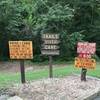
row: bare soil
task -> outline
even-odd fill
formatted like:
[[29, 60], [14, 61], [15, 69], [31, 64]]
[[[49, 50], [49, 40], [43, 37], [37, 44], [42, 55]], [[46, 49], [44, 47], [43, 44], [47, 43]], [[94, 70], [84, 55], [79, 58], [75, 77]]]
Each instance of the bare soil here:
[[[11, 61], [7, 62], [0, 62], [0, 72], [11, 73], [15, 73], [20, 72], [20, 62], [18, 61]], [[33, 70], [31, 71], [36, 71], [42, 69], [48, 69], [48, 65], [38, 64], [34, 64], [31, 62], [27, 62], [26, 60], [25, 65], [25, 70], [28, 71]], [[61, 67], [61, 66], [65, 67], [67, 65], [65, 64], [58, 64], [60, 65], [57, 64], [52, 66], [55, 67]]]

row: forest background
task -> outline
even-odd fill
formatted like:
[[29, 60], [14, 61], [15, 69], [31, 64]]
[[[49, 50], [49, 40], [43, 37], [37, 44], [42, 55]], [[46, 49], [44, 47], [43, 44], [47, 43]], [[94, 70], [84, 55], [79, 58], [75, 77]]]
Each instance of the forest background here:
[[41, 34], [46, 33], [55, 33], [60, 34], [60, 55], [56, 57], [55, 55], [54, 60], [66, 61], [73, 60], [75, 56], [77, 56], [76, 48], [77, 46], [77, 42], [81, 41], [96, 42], [97, 44], [97, 48], [96, 55], [93, 56], [98, 60], [99, 60], [100, 54], [100, 0], [0, 0], [0, 60], [4, 61], [9, 60], [9, 52], [8, 41], [11, 40], [32, 40], [33, 42], [33, 47], [34, 57], [33, 62], [42, 62], [48, 59], [48, 57], [43, 57], [41, 54]]

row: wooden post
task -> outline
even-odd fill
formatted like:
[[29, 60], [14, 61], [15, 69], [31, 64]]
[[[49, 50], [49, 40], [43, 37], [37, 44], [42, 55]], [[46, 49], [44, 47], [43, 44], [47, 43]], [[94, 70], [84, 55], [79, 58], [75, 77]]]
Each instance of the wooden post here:
[[53, 77], [53, 73], [52, 64], [52, 56], [49, 56], [49, 77], [52, 78]]
[[81, 74], [81, 81], [86, 81], [86, 75], [87, 69], [83, 68], [82, 67]]
[[24, 60], [21, 60], [20, 63], [21, 77], [21, 82], [24, 83], [25, 83], [25, 69], [24, 64]]

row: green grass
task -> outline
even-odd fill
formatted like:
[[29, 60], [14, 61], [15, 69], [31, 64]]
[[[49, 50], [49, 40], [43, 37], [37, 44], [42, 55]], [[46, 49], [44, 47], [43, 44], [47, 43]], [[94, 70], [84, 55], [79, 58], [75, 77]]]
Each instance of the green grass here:
[[[62, 77], [72, 74], [77, 73], [75, 74], [79, 74], [81, 70], [82, 69], [78, 69], [76, 68], [71, 64], [66, 64], [66, 67], [64, 67], [62, 66], [57, 68], [53, 68], [53, 71], [54, 77]], [[8, 86], [14, 83], [20, 83], [20, 73], [0, 73], [0, 87], [7, 86]], [[48, 72], [50, 71], [46, 69], [37, 71], [33, 72], [35, 71], [30, 71], [26, 72], [26, 80], [29, 81], [40, 79], [44, 78], [48, 78], [49, 74]], [[100, 63], [97, 63], [97, 66], [95, 70], [88, 70], [87, 75], [88, 75], [100, 78]]]

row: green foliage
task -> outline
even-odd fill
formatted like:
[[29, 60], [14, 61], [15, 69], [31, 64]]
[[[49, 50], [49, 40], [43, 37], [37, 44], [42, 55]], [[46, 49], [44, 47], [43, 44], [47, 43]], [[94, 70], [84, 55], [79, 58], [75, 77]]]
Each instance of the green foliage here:
[[69, 41], [69, 45], [72, 50], [74, 49], [75, 51], [75, 47], [76, 47], [78, 42], [82, 42], [84, 37], [84, 35], [79, 33], [82, 33], [80, 32], [75, 32], [73, 33], [72, 33], [68, 39]]
[[41, 14], [39, 20], [38, 19], [38, 24], [42, 30], [42, 32], [53, 32], [54, 34], [54, 32], [58, 33], [59, 32], [67, 31], [67, 26], [70, 26], [68, 25], [71, 20], [72, 19], [74, 10], [68, 7], [68, 5], [62, 6], [64, 5], [58, 4], [57, 4], [53, 5], [53, 6], [48, 8], [48, 12], [45, 14]]
[[98, 43], [97, 44], [97, 53], [100, 57], [100, 48], [99, 50], [100, 46], [99, 48], [100, 41], [100, 37], [99, 39], [100, 35], [100, 0], [78, 0], [78, 2], [74, 3], [73, 4], [73, 5], [75, 9], [75, 15], [74, 17], [72, 30], [76, 31], [80, 31], [84, 30], [84, 32], [83, 32], [85, 36], [85, 41], [94, 42]]
[[98, 0], [20, 0], [22, 1], [14, 0], [0, 0], [0, 45], [1, 51], [0, 58], [7, 58], [9, 54], [8, 45], [8, 41], [11, 40], [32, 40], [34, 45], [34, 52], [37, 60], [38, 58], [40, 62], [41, 60], [40, 53], [41, 37], [40, 35], [44, 33], [56, 33], [60, 34], [61, 38], [60, 48], [61, 53], [60, 57], [65, 60], [72, 58], [76, 55], [76, 45], [78, 41], [85, 41], [96, 42], [97, 44], [97, 55], [100, 56], [100, 45], [99, 47], [100, 41], [100, 15], [100, 1]]

